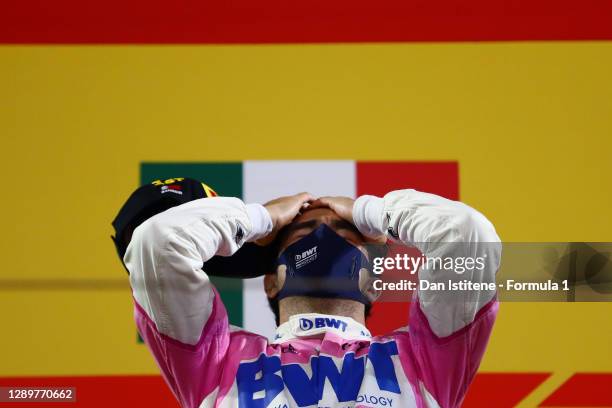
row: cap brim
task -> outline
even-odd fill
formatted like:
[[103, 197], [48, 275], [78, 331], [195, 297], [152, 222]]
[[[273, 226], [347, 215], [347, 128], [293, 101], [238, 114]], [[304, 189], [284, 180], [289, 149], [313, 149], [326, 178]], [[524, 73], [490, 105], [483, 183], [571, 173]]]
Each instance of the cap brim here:
[[203, 269], [208, 275], [242, 279], [258, 277], [273, 272], [275, 256], [274, 250], [271, 246], [264, 247], [248, 242], [243, 245], [238, 251], [231, 256], [227, 257], [221, 256], [215, 256], [204, 263]]

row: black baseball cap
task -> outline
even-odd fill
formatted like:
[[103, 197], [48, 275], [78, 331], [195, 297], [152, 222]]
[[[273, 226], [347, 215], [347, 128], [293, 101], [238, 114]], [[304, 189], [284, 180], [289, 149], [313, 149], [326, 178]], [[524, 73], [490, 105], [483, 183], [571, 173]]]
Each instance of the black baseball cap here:
[[[217, 196], [216, 192], [206, 184], [194, 179], [178, 177], [161, 180], [156, 180], [149, 184], [144, 185], [135, 190], [121, 208], [112, 223], [115, 230], [115, 235], [111, 237], [115, 245], [119, 257], [122, 263], [134, 229], [149, 218], [170, 208], [198, 199]], [[263, 247], [253, 243], [245, 243], [235, 254], [229, 257], [216, 256], [204, 263], [203, 267], [208, 275], [242, 278], [248, 278], [260, 276], [270, 272], [273, 267], [274, 257], [273, 249], [269, 247]]]

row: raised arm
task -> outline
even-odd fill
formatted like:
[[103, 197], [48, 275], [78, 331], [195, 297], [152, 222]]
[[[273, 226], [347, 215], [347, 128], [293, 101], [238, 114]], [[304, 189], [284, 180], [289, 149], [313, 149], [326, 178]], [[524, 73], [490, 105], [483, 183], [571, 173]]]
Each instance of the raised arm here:
[[135, 318], [139, 332], [154, 356], [167, 383], [183, 406], [188, 407], [213, 405], [230, 340], [230, 332], [225, 307], [202, 267], [206, 261], [216, 255], [231, 256], [244, 242], [258, 240], [262, 245], [273, 239], [277, 231], [293, 219], [305, 202], [313, 199], [307, 192], [292, 196], [279, 198], [262, 206], [258, 204], [245, 204], [237, 198], [218, 197], [195, 200], [170, 209], [154, 216], [135, 229], [124, 259], [126, 266], [130, 272], [130, 281], [135, 301]]
[[[484, 354], [497, 312], [494, 290], [447, 292], [420, 291], [412, 303], [408, 328], [398, 330], [395, 334], [401, 359], [407, 364], [417, 366], [415, 383], [423, 384], [419, 388], [423, 399], [429, 402], [428, 406], [447, 408], [460, 406], [475, 375]], [[480, 283], [495, 282], [495, 274], [500, 264], [501, 244], [493, 226], [482, 214], [464, 204], [434, 195], [411, 190], [402, 190], [389, 193], [383, 198], [368, 196], [361, 197], [354, 203], [353, 214], [356, 225], [366, 235], [375, 236], [383, 233], [393, 240], [416, 247], [427, 257], [473, 258], [480, 257], [484, 260], [483, 268], [471, 268], [460, 274], [437, 267], [421, 268], [419, 278], [434, 282], [443, 282], [463, 280]]]
[[259, 204], [245, 205], [239, 198], [215, 197], [196, 200], [170, 209], [151, 218], [135, 229], [124, 259], [126, 265], [130, 272], [130, 281], [136, 303], [154, 323], [159, 333], [186, 344], [193, 345], [199, 342], [204, 327], [211, 315], [216, 294], [208, 277], [202, 269], [204, 262], [216, 255], [228, 256], [236, 252], [244, 242], [264, 236], [271, 231], [272, 225], [265, 209]]
[[[473, 282], [495, 282], [495, 274], [499, 267], [501, 254], [500, 240], [492, 224], [478, 211], [460, 202], [446, 199], [436, 195], [410, 190], [400, 190], [389, 193], [382, 198], [371, 196], [362, 196], [356, 200], [353, 210], [354, 222], [361, 232], [371, 237], [385, 234], [394, 241], [416, 247], [427, 257], [449, 257], [453, 259], [482, 257], [483, 261], [483, 268], [471, 268], [461, 274], [433, 267], [420, 269], [418, 279], [425, 279], [431, 282], [443, 282], [465, 280]], [[441, 294], [433, 291], [418, 292], [418, 299], [420, 307], [426, 317], [433, 332], [439, 337], [445, 337], [459, 330], [472, 322], [480, 309], [491, 301], [495, 295], [495, 290], [467, 291]]]
[[269, 233], [272, 228], [270, 217], [261, 205], [246, 205], [238, 198], [220, 198], [216, 197], [196, 200], [170, 209], [151, 218], [135, 229], [124, 259], [125, 264], [130, 272], [130, 281], [135, 302], [135, 320], [140, 334], [155, 358], [166, 381], [181, 404], [186, 407], [199, 406], [205, 396], [214, 397], [227, 351], [230, 333], [225, 307], [202, 267], [205, 261], [216, 255], [232, 255], [245, 241], [257, 239]]

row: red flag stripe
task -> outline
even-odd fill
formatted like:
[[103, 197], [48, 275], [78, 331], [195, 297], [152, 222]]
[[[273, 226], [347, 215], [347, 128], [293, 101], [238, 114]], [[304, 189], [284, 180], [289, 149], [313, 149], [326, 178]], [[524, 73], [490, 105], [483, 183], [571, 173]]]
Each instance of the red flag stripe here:
[[0, 43], [82, 44], [87, 43], [139, 43], [144, 44], [193, 43], [315, 43], [348, 42], [561, 40], [612, 40], [612, 3], [604, 0], [578, 0], [502, 1], [470, 0], [461, 2], [448, 0], [432, 2], [422, 1], [384, 0], [380, 1], [352, 0], [293, 2], [266, 0], [255, 2], [245, 0], [215, 1], [186, 0], [178, 2], [133, 0], [128, 2], [118, 0], [96, 1], [59, 0], [51, 2], [33, 0], [13, 1], [3, 5], [0, 15]]
[[576, 373], [571, 377], [543, 402], [540, 406], [545, 407], [612, 407], [612, 373]]
[[550, 373], [479, 373], [470, 387], [461, 408], [511, 408], [515, 406], [545, 381], [550, 377]]
[[[356, 191], [357, 195], [369, 194], [381, 196], [390, 191], [398, 189], [413, 188], [417, 190], [429, 192], [453, 199], [459, 199], [459, 168], [457, 162], [386, 162], [358, 162], [356, 170], [357, 178], [357, 186]], [[408, 323], [408, 317], [409, 303], [389, 302], [380, 302], [375, 304], [367, 323], [368, 327], [374, 335], [387, 333]]]
[[[6, 377], [0, 378], [0, 386], [23, 387], [76, 387], [77, 403], [44, 403], [45, 407], [53, 408], [60, 407], [89, 407], [93, 408], [115, 406], [153, 406], [163, 408], [173, 408], [178, 407], [178, 403], [161, 377], [157, 375], [118, 375], [112, 376], [39, 377]], [[472, 408], [485, 407], [508, 408], [513, 407], [549, 377], [550, 373], [479, 373], [471, 387], [462, 408]], [[557, 405], [561, 406], [577, 406], [575, 405]]]
[[[111, 376], [47, 377], [18, 377], [10, 378], [6, 377], [0, 378], [0, 386], [9, 387], [76, 387], [76, 403], [55, 403], [45, 402], [39, 406], [47, 408], [72, 407], [104, 408], [113, 407], [142, 407], [147, 406], [159, 408], [178, 408], [179, 404], [161, 376], [157, 375], [126, 376], [115, 375]], [[11, 406], [25, 406], [22, 404], [11, 404]]]

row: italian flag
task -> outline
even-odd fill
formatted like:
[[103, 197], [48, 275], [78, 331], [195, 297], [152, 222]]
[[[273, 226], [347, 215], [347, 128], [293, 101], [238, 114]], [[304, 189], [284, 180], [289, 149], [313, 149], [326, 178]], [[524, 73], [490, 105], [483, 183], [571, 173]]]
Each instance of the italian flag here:
[[[179, 163], [142, 163], [140, 175], [142, 184], [158, 179], [185, 177], [197, 179], [211, 186], [219, 195], [240, 197], [247, 203], [264, 203], [277, 197], [307, 191], [317, 196], [336, 195], [355, 197], [365, 194], [383, 195], [392, 190], [410, 188], [433, 193], [452, 199], [459, 199], [459, 170], [457, 162], [376, 162], [345, 160], [274, 160], [266, 161]], [[230, 323], [271, 338], [275, 329], [273, 314], [269, 309], [263, 288], [263, 278], [245, 280], [214, 278], [214, 282], [220, 292], [229, 315]], [[374, 306], [367, 324], [373, 334], [381, 334], [406, 324], [408, 315], [408, 303], [379, 303]]]

